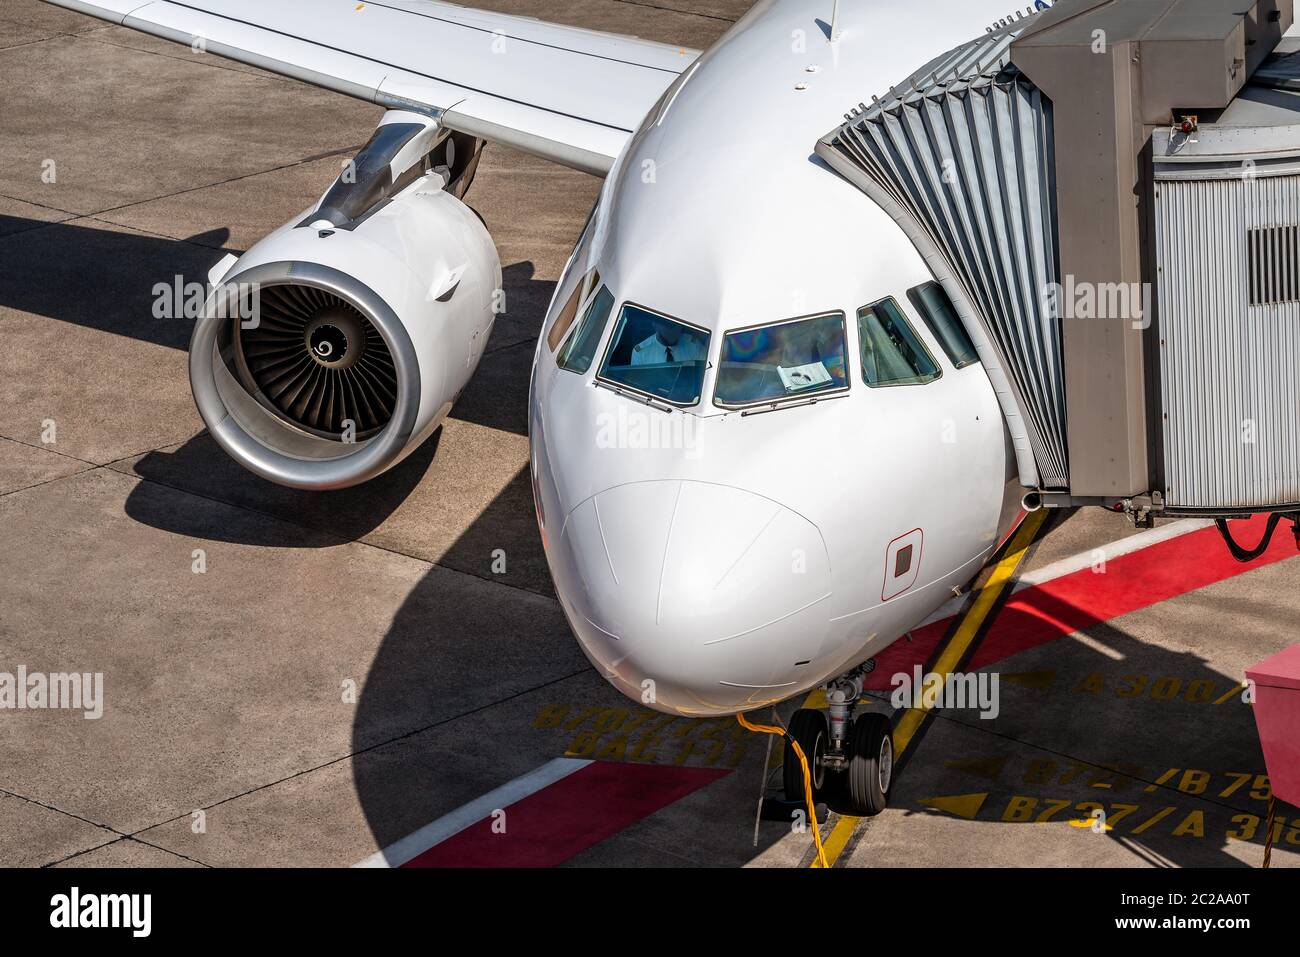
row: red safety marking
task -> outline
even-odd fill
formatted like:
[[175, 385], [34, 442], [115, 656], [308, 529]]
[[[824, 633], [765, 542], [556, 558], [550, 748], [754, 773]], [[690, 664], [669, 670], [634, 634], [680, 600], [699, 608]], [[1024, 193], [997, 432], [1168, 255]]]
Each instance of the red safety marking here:
[[[1208, 527], [1107, 561], [1104, 574], [1085, 569], [1016, 593], [1003, 608], [967, 667], [976, 671], [1012, 655], [1158, 603], [1298, 555], [1293, 538], [1280, 526], [1268, 551], [1252, 562], [1240, 563], [1232, 557], [1216, 528]], [[952, 622], [951, 617], [914, 630], [912, 643], [902, 638], [876, 657], [877, 669], [869, 676], [866, 686], [874, 690], [891, 690], [893, 674], [911, 673], [913, 666], [927, 662]], [[1253, 544], [1262, 533], [1267, 517], [1258, 517], [1229, 523], [1237, 540]]]
[[404, 867], [544, 867], [557, 865], [731, 772], [719, 769], [618, 763], [597, 761], [504, 809], [505, 833], [493, 833], [494, 818], [489, 816], [407, 861]]

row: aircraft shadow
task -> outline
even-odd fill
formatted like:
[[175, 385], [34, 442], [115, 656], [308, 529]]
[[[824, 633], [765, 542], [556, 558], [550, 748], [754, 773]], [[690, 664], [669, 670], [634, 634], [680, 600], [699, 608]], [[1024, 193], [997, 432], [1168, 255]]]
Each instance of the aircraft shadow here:
[[[910, 816], [941, 814], [921, 802], [934, 796], [988, 792], [975, 828], [1027, 828], [1053, 808], [1059, 836], [1085, 840], [1095, 835], [1065, 821], [1087, 821], [1095, 804], [1115, 823], [1095, 838], [1123, 845], [1137, 860], [1153, 866], [1251, 866], [1226, 852], [1234, 834], [1253, 837], [1256, 847], [1244, 856], [1261, 855], [1266, 803], [1258, 798], [1265, 768], [1250, 709], [1230, 693], [1240, 679], [1222, 673], [1194, 653], [1160, 648], [1051, 595], [1032, 590], [1018, 596], [1025, 604], [1005, 609], [998, 628], [1007, 636], [1034, 634], [1044, 618], [1075, 624], [1088, 639], [1058, 638], [1036, 645], [998, 644], [1015, 655], [985, 668], [1014, 675], [1002, 684], [1002, 714], [986, 722], [968, 712], [941, 712], [896, 782], [893, 806]], [[399, 611], [367, 675], [353, 730], [355, 789], [378, 846], [384, 847], [450, 810], [439, 772], [449, 753], [492, 755], [515, 746], [508, 735], [524, 735], [516, 746], [537, 756], [528, 769], [563, 753], [574, 734], [546, 736], [532, 720], [559, 692], [532, 702], [506, 731], [489, 717], [472, 732], [461, 722], [443, 734], [435, 729], [453, 714], [473, 711], [476, 685], [481, 703], [501, 699], [501, 684], [518, 680], [494, 660], [464, 669], [479, 649], [483, 609], [436, 614], [456, 599], [455, 584], [433, 573], [418, 584]], [[713, 865], [743, 865], [789, 833], [789, 824], [764, 822], [758, 849], [749, 839], [764, 748], [756, 738], [731, 776], [743, 780], [709, 799], [708, 813], [715, 826], [737, 835], [735, 842], [709, 846]], [[538, 660], [559, 652], [565, 667], [587, 668], [557, 614], [544, 624], [525, 622], [517, 636], [521, 648], [541, 644]], [[641, 710], [595, 681], [570, 685], [598, 689], [589, 700], [567, 701], [570, 716], [590, 707], [603, 714], [625, 711], [634, 719]], [[657, 763], [723, 767], [712, 748], [672, 746]], [[965, 766], [990, 760], [1001, 764], [994, 780], [972, 774]], [[400, 762], [389, 749], [366, 750], [379, 741], [403, 739]], [[703, 733], [709, 722], [689, 722], [683, 741]], [[1052, 678], [1045, 688], [1019, 676], [1025, 672]], [[598, 741], [611, 746], [621, 731], [616, 723]], [[970, 729], [959, 735], [941, 733], [949, 721]], [[515, 775], [500, 773], [479, 794]], [[501, 510], [524, 509], [526, 502], [509, 502]], [[533, 685], [544, 684], [549, 675], [531, 674]], [[1300, 832], [1288, 831], [1290, 841], [1300, 843]]]
[[[1072, 807], [1131, 793], [1145, 816], [1176, 804], [1170, 818], [1137, 834], [1137, 812], [1105, 835], [1155, 864], [1237, 866], [1224, 835], [1264, 812], [1247, 785], [1223, 797], [1231, 774], [1264, 772], [1250, 709], [1186, 699], [1193, 688], [1223, 691], [1236, 682], [1193, 654], [1155, 648], [1112, 624], [1089, 620], [1085, 611], [1039, 596], [1040, 607], [1004, 611], [1004, 627], [1046, 615], [1076, 623], [1093, 641], [1059, 639], [1016, 655], [1015, 670], [1054, 670], [1052, 690], [1007, 688], [1002, 716], [988, 724], [965, 715], [943, 715], [899, 777], [896, 806], [916, 814], [938, 814], [919, 802], [922, 797], [987, 789], [990, 809], [1019, 797], [1070, 800]], [[449, 753], [471, 754], [484, 777], [478, 795], [566, 750], [559, 737], [515, 742], [508, 735], [530, 733], [529, 715], [507, 731], [470, 717], [442, 733], [431, 730], [492, 703], [508, 700], [588, 669], [550, 593], [526, 469], [521, 471], [455, 542], [400, 606], [366, 676], [352, 727], [355, 790], [377, 845], [383, 847], [449, 810], [444, 769]], [[129, 497], [125, 510], [139, 522], [189, 536], [267, 546], [322, 546], [364, 536], [384, 521], [419, 483], [437, 457], [440, 432], [392, 472], [359, 488], [328, 493], [298, 493], [258, 479], [229, 460], [203, 432], [171, 451], [147, 453], [135, 466], [145, 479]], [[133, 233], [0, 216], [0, 235], [29, 230], [30, 236], [5, 240], [0, 305], [174, 348], [187, 347], [191, 320], [153, 318], [153, 284], [180, 276], [202, 278], [227, 235], [221, 229], [179, 242]], [[474, 381], [491, 394], [475, 396], [473, 383], [454, 413], [456, 417], [522, 433], [527, 423], [527, 374], [517, 375], [530, 350], [511, 343], [500, 354], [514, 353], [499, 375], [488, 358]], [[180, 488], [285, 519], [295, 525], [270, 523], [251, 540], [167, 509], [154, 483]], [[510, 319], [516, 330], [538, 330], [554, 284], [534, 281], [532, 263], [520, 262], [505, 269]], [[1022, 742], [1093, 764], [1114, 764], [1131, 789], [1095, 787], [1089, 773], [1065, 780], [1066, 764], [1033, 770], [1042, 780], [1024, 780], [1027, 748]], [[1180, 691], [1169, 700], [1114, 695], [1125, 674], [1178, 678]], [[981, 753], [928, 754], [939, 746], [936, 733], [948, 719], [998, 736], [965, 734]], [[1000, 744], [1009, 757], [1002, 779], [987, 783], [945, 763], [986, 756]], [[1213, 776], [1201, 797], [1179, 789], [1183, 772], [1153, 792], [1146, 787], [1169, 768], [1203, 770]], [[446, 567], [521, 588], [518, 603], [475, 591]], [[753, 803], [747, 798], [712, 810], [739, 833], [752, 825]], [[736, 769], [747, 795], [756, 789], [763, 749], [758, 745]], [[746, 839], [719, 852], [715, 865], [744, 864], [757, 854]], [[1208, 807], [1203, 837], [1172, 833], [1192, 809]], [[627, 705], [611, 688], [579, 683], [601, 689], [578, 707]], [[493, 756], [517, 750], [530, 766], [506, 774]], [[510, 572], [496, 578], [487, 557], [499, 547], [508, 553]], [[788, 825], [766, 823], [759, 851], [788, 834]], [[1075, 689], [1097, 672], [1105, 676], [1101, 694]], [[705, 763], [708, 753], [700, 748], [685, 763]]]

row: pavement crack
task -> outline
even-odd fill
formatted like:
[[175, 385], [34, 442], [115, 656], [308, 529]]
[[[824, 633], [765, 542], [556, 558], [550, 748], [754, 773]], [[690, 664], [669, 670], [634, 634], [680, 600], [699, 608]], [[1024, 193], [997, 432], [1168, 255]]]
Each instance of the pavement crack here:
[[41, 865], [42, 869], [53, 868], [60, 864], [68, 862], [104, 848], [124, 844], [137, 844], [148, 847], [166, 854], [195, 864], [201, 867], [212, 869], [212, 866], [200, 860], [131, 835], [123, 834], [122, 836], [98, 845], [80, 850], [66, 856]]
[[192, 56], [188, 57], [156, 50], [151, 50], [113, 41], [90, 33], [83, 34], [64, 34], [62, 35], [87, 40], [100, 44], [131, 52], [161, 57], [206, 68], [218, 69], [227, 72], [247, 76], [253, 79], [268, 80], [286, 84], [295, 84], [300, 82], [284, 75], [266, 71], [258, 73], [223, 65], [225, 58], [205, 52], [197, 56], [209, 57], [219, 62], [201, 61]]
[[[0, 197], [4, 198], [56, 212], [64, 214], [70, 217], [77, 217], [83, 215], [73, 211], [25, 198], [13, 196], [6, 193], [0, 193]], [[39, 225], [57, 225], [51, 221], [50, 223], [42, 223]]]
[[225, 179], [161, 194], [106, 208], [85, 214], [85, 218], [94, 218], [134, 207], [199, 191], [214, 188], [252, 178], [293, 168], [331, 156], [356, 153], [360, 146], [348, 146], [324, 153], [307, 156], [283, 164], [232, 176]]
[[[589, 669], [584, 668], [578, 671], [562, 675], [470, 709], [404, 732], [273, 780], [225, 797], [196, 809], [206, 811], [322, 770], [474, 715], [491, 708], [505, 704], [522, 697], [588, 673]], [[183, 819], [194, 812], [189, 811], [141, 828], [127, 836], [132, 837]]]
[[0, 53], [4, 53], [12, 50], [16, 50], [42, 43], [55, 39], [68, 36], [74, 36], [71, 34], [60, 33], [54, 35], [14, 44], [8, 46], [0, 47]]
[[614, 0], [616, 2], [663, 12], [670, 12], [678, 14], [729, 23], [736, 23], [735, 19], [716, 14], [706, 13], [647, 2], [643, 0]]
[[71, 818], [86, 824], [122, 837], [126, 836], [126, 833], [109, 825], [83, 816], [46, 802], [11, 790], [7, 788], [0, 788], [0, 795], [7, 796], [58, 814]]
[[39, 488], [96, 470], [104, 466], [92, 466], [91, 468], [78, 470], [77, 472], [59, 476], [29, 485], [0, 492], [0, 498], [15, 495], [27, 491]]
[[84, 848], [62, 857], [52, 860], [40, 865], [40, 869], [50, 869], [94, 851], [117, 844], [126, 839], [126, 835], [123, 835], [88, 848]]
[[0, 434], [0, 438], [21, 445], [31, 448], [52, 453], [92, 467], [100, 467], [108, 463], [98, 463], [72, 455], [46, 445], [36, 445], [9, 435]]
[[[192, 237], [179, 238], [137, 226], [114, 222], [110, 220], [99, 218], [99, 214], [90, 214], [80, 219], [111, 229], [120, 230], [129, 230], [135, 233], [156, 238], [167, 242], [188, 245], [196, 248], [213, 251], [226, 251], [228, 247], [209, 245], [205, 243], [195, 242]], [[147, 449], [137, 454], [143, 454], [152, 449]]]

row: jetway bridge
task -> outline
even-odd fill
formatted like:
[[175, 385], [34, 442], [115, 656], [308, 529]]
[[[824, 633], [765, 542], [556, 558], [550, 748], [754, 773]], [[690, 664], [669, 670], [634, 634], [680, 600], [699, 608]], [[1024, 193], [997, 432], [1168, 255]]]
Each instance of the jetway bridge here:
[[859, 105], [816, 145], [816, 154], [885, 209], [914, 242], [959, 312], [999, 395], [1029, 498], [1049, 506], [1092, 504], [1127, 510], [1143, 525], [1158, 515], [1188, 514], [1220, 518], [1272, 511], [1300, 519], [1300, 31], [1293, 31], [1293, 0], [1061, 0], [1047, 10], [1022, 10]]

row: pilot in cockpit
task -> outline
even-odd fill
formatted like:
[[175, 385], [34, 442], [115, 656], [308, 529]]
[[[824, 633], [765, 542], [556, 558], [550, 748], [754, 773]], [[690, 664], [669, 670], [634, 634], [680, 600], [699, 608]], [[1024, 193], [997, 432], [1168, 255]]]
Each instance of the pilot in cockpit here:
[[674, 323], [651, 316], [655, 332], [633, 348], [630, 362], [632, 366], [683, 363], [707, 359], [705, 351], [699, 337], [693, 335], [688, 332], [684, 335], [681, 327]]

